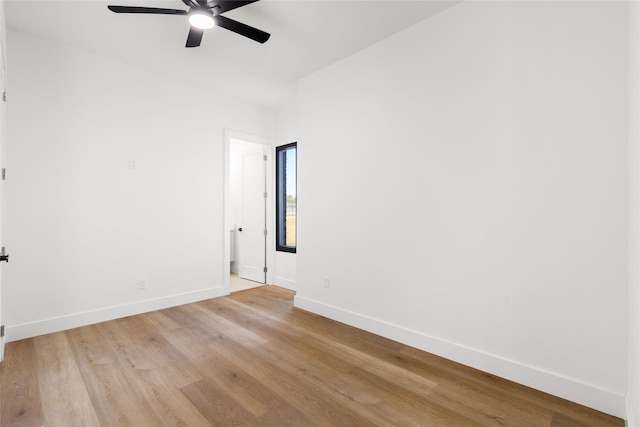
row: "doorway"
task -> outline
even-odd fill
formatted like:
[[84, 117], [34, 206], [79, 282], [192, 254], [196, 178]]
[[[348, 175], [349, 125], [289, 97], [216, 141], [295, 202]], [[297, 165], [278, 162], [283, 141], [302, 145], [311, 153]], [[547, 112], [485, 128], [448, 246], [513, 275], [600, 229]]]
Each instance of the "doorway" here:
[[260, 143], [232, 137], [229, 141], [229, 186], [230, 260], [230, 292], [252, 288], [266, 284], [267, 260], [267, 147]]

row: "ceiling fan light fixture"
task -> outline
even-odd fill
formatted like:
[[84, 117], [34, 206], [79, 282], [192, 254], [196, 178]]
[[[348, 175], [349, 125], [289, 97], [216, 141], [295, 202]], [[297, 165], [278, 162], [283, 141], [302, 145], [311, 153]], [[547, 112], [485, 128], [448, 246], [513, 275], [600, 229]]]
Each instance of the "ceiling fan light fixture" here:
[[108, 9], [114, 13], [133, 14], [149, 14], [183, 16], [187, 15], [190, 26], [185, 47], [192, 48], [200, 46], [205, 30], [217, 26], [260, 43], [264, 43], [270, 38], [270, 34], [258, 29], [226, 17], [224, 13], [255, 2], [260, 0], [181, 0], [189, 10], [134, 6], [119, 6], [109, 5]]
[[212, 15], [203, 10], [196, 10], [189, 13], [189, 24], [194, 27], [203, 30], [212, 28], [216, 25]]

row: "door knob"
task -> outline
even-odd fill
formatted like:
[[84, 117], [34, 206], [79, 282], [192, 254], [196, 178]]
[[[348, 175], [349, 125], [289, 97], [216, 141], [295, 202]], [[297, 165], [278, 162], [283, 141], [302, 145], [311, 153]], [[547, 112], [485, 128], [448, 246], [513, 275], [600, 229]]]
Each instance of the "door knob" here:
[[237, 229], [237, 231], [242, 232], [243, 231], [242, 227], [241, 227]]

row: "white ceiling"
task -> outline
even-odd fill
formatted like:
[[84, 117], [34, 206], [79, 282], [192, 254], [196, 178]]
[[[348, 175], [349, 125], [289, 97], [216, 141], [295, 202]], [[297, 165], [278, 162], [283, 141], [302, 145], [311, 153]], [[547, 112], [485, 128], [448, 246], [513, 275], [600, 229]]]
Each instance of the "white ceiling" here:
[[184, 47], [189, 27], [185, 16], [133, 14], [116, 14], [107, 9], [107, 4], [187, 9], [180, 0], [153, 1], [149, 0], [49, 0], [43, 1], [21, 0], [5, 0], [7, 26], [11, 29], [30, 33], [87, 50], [134, 66], [180, 79], [262, 105], [276, 107], [290, 98], [298, 79], [356, 52], [453, 5], [459, 1], [399, 0], [264, 0], [224, 13], [228, 17], [270, 33], [271, 37], [264, 45], [221, 28], [206, 31], [200, 47], [188, 49]]

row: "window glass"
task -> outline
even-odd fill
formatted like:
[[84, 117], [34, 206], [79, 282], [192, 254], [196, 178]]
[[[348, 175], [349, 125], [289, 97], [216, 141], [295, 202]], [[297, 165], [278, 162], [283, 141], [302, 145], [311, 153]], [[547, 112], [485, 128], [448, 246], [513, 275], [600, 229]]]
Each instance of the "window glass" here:
[[277, 251], [296, 252], [297, 240], [297, 143], [287, 144], [276, 148], [276, 247]]

